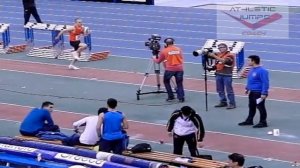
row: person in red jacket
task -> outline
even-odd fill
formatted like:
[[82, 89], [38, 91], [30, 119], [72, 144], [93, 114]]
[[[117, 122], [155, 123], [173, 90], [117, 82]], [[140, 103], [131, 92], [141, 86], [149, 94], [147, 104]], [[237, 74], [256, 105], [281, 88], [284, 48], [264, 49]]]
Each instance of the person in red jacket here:
[[[234, 65], [234, 55], [228, 50], [228, 46], [224, 43], [221, 43], [217, 45], [220, 52], [216, 53], [209, 53], [208, 56], [214, 58], [216, 61], [216, 73], [215, 71], [216, 77], [216, 89], [219, 96], [219, 100], [220, 100], [219, 104], [215, 105], [215, 107], [227, 107], [227, 109], [232, 109], [236, 108], [236, 105], [234, 92], [232, 82], [232, 77], [233, 73], [232, 73]], [[225, 92], [226, 94], [227, 92], [227, 98], [226, 96]], [[227, 101], [228, 98], [228, 103]]]
[[153, 58], [154, 62], [159, 63], [163, 62], [165, 67], [164, 78], [163, 77], [165, 87], [168, 94], [168, 99], [167, 97], [166, 101], [171, 101], [175, 99], [170, 82], [172, 77], [174, 76], [176, 81], [176, 85], [177, 89], [176, 90], [177, 94], [177, 98], [179, 102], [183, 102], [185, 101], [185, 97], [183, 83], [183, 78], [184, 72], [183, 67], [184, 59], [183, 54], [181, 48], [178, 47], [174, 45], [174, 39], [172, 38], [167, 38], [164, 40], [165, 44], [165, 48], [160, 52], [159, 57], [153, 56]]

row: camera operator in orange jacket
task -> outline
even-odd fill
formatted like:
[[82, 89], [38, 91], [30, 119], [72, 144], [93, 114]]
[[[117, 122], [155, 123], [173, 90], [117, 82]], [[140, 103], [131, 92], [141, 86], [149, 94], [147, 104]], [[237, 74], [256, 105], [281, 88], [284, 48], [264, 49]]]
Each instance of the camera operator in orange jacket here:
[[159, 63], [163, 62], [165, 67], [164, 78], [164, 84], [168, 94], [168, 99], [167, 97], [166, 101], [171, 101], [175, 99], [174, 96], [170, 82], [172, 77], [174, 76], [176, 81], [176, 85], [177, 89], [176, 90], [177, 94], [177, 98], [179, 102], [183, 102], [185, 101], [183, 83], [183, 76], [184, 72], [183, 67], [183, 60], [184, 62], [182, 51], [180, 48], [174, 45], [174, 39], [172, 38], [167, 38], [164, 40], [165, 46], [165, 47], [159, 54], [158, 58], [154, 55], [153, 58], [154, 62]]
[[[219, 53], [214, 53], [212, 52], [208, 53], [208, 56], [215, 59], [216, 61], [216, 89], [219, 95], [220, 100], [219, 104], [215, 105], [215, 107], [227, 107], [227, 109], [232, 109], [236, 108], [236, 106], [235, 97], [232, 85], [232, 73], [234, 65], [234, 55], [229, 52], [231, 51], [228, 51], [228, 47], [225, 43], [221, 43], [218, 45]], [[225, 88], [227, 93], [227, 98], [225, 95]], [[229, 104], [227, 103], [227, 99], [229, 100]]]

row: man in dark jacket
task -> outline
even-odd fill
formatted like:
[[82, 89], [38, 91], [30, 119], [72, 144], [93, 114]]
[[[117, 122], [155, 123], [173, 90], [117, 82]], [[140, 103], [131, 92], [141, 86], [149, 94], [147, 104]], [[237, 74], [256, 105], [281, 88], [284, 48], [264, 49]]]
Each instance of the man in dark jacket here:
[[173, 112], [168, 122], [167, 127], [170, 136], [173, 135], [173, 153], [175, 154], [182, 155], [184, 142], [186, 142], [188, 146], [191, 156], [197, 156], [198, 152], [197, 149], [197, 145], [202, 148], [202, 143], [205, 133], [205, 131], [201, 117], [195, 112], [195, 110], [188, 106], [184, 106], [180, 109], [182, 110], [177, 110]]
[[26, 25], [30, 18], [31, 14], [32, 14], [35, 19], [38, 23], [42, 23], [42, 22], [36, 8], [35, 1], [36, 0], [22, 0], [24, 9], [24, 25]]

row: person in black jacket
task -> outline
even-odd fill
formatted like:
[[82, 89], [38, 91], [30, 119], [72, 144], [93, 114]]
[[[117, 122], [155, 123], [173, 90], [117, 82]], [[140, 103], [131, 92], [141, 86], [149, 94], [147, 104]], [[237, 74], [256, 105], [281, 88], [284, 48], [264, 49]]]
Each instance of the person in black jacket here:
[[35, 0], [22, 0], [24, 9], [24, 25], [26, 25], [30, 18], [31, 14], [32, 14], [35, 19], [38, 23], [42, 23], [42, 22], [36, 8]]
[[188, 106], [184, 106], [179, 110], [175, 110], [172, 114], [168, 122], [167, 126], [167, 130], [170, 136], [174, 135], [173, 136], [173, 153], [175, 154], [182, 155], [184, 142], [185, 143], [186, 142], [191, 155], [192, 156], [194, 157], [198, 155], [198, 153], [197, 146], [202, 147], [203, 146], [202, 142], [205, 135], [205, 131], [203, 123], [201, 118], [195, 111], [195, 110]]

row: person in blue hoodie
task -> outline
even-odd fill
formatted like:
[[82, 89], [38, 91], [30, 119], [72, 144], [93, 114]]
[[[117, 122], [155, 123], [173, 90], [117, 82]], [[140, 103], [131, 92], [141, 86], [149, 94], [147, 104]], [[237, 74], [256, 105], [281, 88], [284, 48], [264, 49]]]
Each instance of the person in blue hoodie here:
[[58, 126], [54, 124], [53, 120], [51, 116], [52, 110], [53, 112], [54, 105], [52, 102], [46, 101], [47, 102], [43, 102], [41, 108], [35, 108], [30, 112], [27, 115], [22, 122], [19, 130], [22, 135], [27, 136], [37, 136], [35, 135], [39, 133], [39, 131], [48, 131], [59, 132], [60, 130]]
[[265, 105], [265, 101], [268, 95], [269, 85], [269, 78], [268, 71], [260, 65], [260, 57], [256, 55], [250, 55], [248, 58], [248, 64], [251, 68], [248, 74], [247, 81], [247, 83], [245, 93], [248, 94], [249, 100], [249, 113], [247, 119], [243, 122], [239, 123], [238, 125], [242, 126], [253, 125], [253, 120], [256, 113], [256, 107], [259, 111], [260, 113], [260, 118], [259, 123], [253, 126], [253, 128], [261, 128], [266, 127], [268, 126], [267, 121], [267, 113]]

